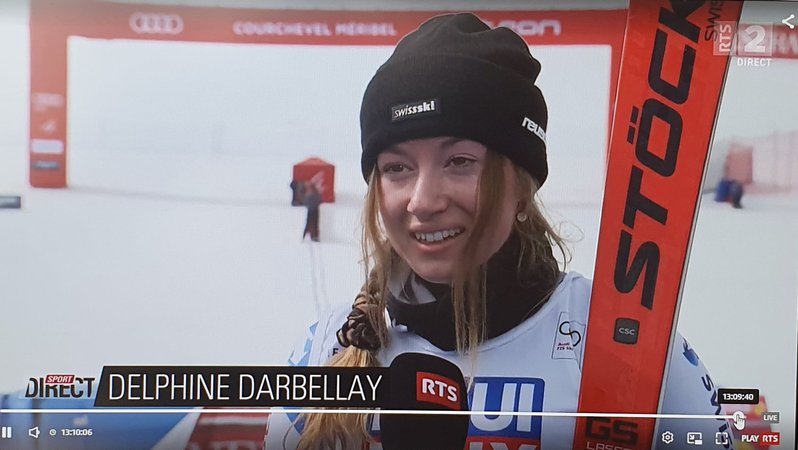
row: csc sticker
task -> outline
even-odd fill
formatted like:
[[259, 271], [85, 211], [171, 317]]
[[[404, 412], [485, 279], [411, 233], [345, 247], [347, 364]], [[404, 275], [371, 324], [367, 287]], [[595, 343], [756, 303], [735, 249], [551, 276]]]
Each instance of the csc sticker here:
[[627, 344], [636, 344], [638, 339], [639, 331], [639, 321], [628, 318], [618, 318], [615, 323], [614, 331], [614, 340], [617, 342]]

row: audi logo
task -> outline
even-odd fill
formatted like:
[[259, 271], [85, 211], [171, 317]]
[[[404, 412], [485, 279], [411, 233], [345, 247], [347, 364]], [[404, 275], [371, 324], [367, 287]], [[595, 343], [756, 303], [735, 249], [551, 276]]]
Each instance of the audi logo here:
[[141, 34], [163, 34], [176, 35], [182, 32], [184, 26], [182, 18], [178, 15], [172, 14], [142, 13], [135, 13], [130, 16], [129, 25], [134, 32]]

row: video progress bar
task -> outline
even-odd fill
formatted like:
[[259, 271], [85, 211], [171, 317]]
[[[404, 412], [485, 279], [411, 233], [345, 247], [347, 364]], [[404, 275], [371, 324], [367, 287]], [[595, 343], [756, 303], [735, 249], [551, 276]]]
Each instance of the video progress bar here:
[[[97, 408], [87, 409], [0, 409], [0, 414], [120, 414], [190, 414], [194, 413], [211, 414], [250, 414], [259, 412], [268, 413], [273, 411], [278, 412], [289, 412], [293, 414], [393, 414], [431, 415], [480, 415], [503, 416], [538, 417], [594, 417], [668, 419], [735, 419], [735, 415], [657, 414], [627, 413], [543, 412], [487, 411], [417, 410], [347, 409], [312, 409], [279, 407], [275, 408], [181, 408], [169, 409], [165, 408], [111, 408], [101, 409]], [[736, 415], [743, 415], [739, 411]]]

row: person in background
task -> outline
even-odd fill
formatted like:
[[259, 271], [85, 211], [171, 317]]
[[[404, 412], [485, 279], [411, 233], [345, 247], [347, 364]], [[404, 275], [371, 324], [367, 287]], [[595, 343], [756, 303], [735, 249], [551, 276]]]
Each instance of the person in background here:
[[307, 214], [305, 227], [303, 233], [303, 241], [308, 234], [309, 234], [312, 241], [317, 242], [319, 241], [319, 212], [321, 201], [321, 194], [316, 186], [312, 183], [306, 183], [303, 198], [303, 203], [307, 209]]
[[727, 155], [723, 170], [724, 176], [718, 183], [715, 190], [715, 202], [727, 202], [731, 204], [734, 209], [741, 209], [742, 207], [741, 201], [744, 193], [744, 184], [731, 175], [730, 155]]
[[292, 203], [291, 201], [292, 206], [298, 206], [302, 205], [304, 194], [305, 182], [303, 181], [291, 180], [290, 187], [292, 191]]
[[732, 207], [736, 209], [742, 208], [741, 202], [744, 192], [744, 187], [742, 183], [728, 178], [723, 178], [719, 182], [715, 192], [715, 202], [726, 202], [731, 203]]

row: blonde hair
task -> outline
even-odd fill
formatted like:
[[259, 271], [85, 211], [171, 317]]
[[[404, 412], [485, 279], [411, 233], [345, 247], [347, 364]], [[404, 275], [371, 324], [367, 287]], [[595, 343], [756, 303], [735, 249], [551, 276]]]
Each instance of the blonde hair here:
[[[455, 314], [456, 346], [458, 353], [475, 356], [474, 350], [485, 340], [486, 322], [486, 263], [470, 267], [466, 262], [473, 261], [483, 237], [490, 231], [492, 212], [486, 205], [497, 205], [504, 197], [504, 167], [509, 161], [500, 154], [490, 151], [486, 153], [485, 165], [479, 178], [477, 210], [474, 224], [452, 283], [452, 301]], [[520, 282], [540, 284], [548, 293], [541, 302], [555, 289], [560, 272], [559, 264], [552, 251], [556, 246], [563, 257], [563, 269], [569, 257], [565, 244], [544, 216], [536, 198], [538, 184], [525, 170], [513, 164], [516, 193], [519, 200], [519, 212], [527, 215], [528, 220], [514, 221], [513, 232], [520, 238], [521, 248], [517, 269]], [[384, 294], [395, 254], [382, 227], [379, 210], [380, 182], [378, 170], [374, 169], [370, 175], [362, 219], [362, 255], [366, 282], [356, 297], [379, 307], [369, 309], [369, 321], [379, 338], [381, 348], [388, 344], [388, 326], [384, 318], [386, 303]], [[372, 440], [368, 431], [369, 416], [364, 414], [309, 414], [302, 417], [305, 422], [297, 450], [335, 449], [338, 444], [344, 449], [361, 448]], [[371, 367], [380, 365], [375, 352], [349, 346], [332, 358], [327, 364], [336, 367]]]

